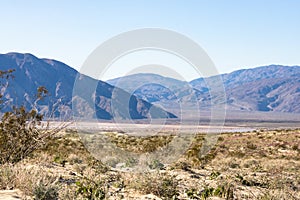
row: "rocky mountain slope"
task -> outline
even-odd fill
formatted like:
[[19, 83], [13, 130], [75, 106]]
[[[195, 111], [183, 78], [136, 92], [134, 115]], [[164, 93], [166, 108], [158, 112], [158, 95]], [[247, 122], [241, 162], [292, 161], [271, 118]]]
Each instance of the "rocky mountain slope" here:
[[[232, 110], [253, 111], [268, 111], [285, 112], [300, 113], [300, 66], [289, 66], [271, 65], [250, 69], [243, 69], [227, 74], [220, 75], [223, 81], [223, 85], [226, 96], [226, 106], [228, 111]], [[200, 107], [209, 109], [218, 96], [211, 96], [209, 86], [218, 87], [215, 83], [216, 76], [196, 79], [190, 82], [186, 82], [160, 76], [153, 74], [137, 74], [112, 80], [107, 81], [112, 84], [119, 84], [121, 88], [135, 95], [150, 102], [162, 105], [169, 108], [182, 103], [186, 105], [193, 103], [198, 103]], [[156, 81], [159, 76], [159, 83]]]
[[200, 90], [192, 88], [190, 84], [186, 82], [171, 78], [165, 77], [155, 74], [140, 73], [142, 74], [135, 74], [106, 81], [115, 86], [119, 87], [123, 89], [129, 93], [133, 94], [139, 98], [143, 99], [146, 101], [165, 107], [175, 109], [180, 109], [180, 103], [190, 104], [194, 104], [197, 100], [197, 96], [200, 96], [201, 92]]
[[[265, 111], [288, 112], [296, 113], [300, 113], [299, 101], [300, 99], [300, 66], [291, 66], [271, 65], [250, 69], [246, 69], [235, 71], [231, 73], [221, 75], [223, 80], [227, 98], [227, 108], [230, 110]], [[204, 86], [205, 84], [202, 79], [197, 79], [190, 82], [194, 88], [199, 88]], [[210, 81], [215, 77], [212, 77], [207, 79]]]
[[[40, 59], [31, 54], [10, 53], [6, 54], [0, 54], [0, 70], [14, 69], [14, 79], [9, 81], [9, 86], [4, 85], [0, 87], [6, 104], [2, 109], [5, 110], [9, 109], [10, 105], [25, 105], [28, 109], [35, 107], [43, 113], [49, 116], [69, 118], [73, 114], [78, 117], [106, 119], [112, 119], [117, 116], [122, 119], [134, 119], [157, 118], [163, 117], [172, 118], [176, 116], [163, 110], [122, 90], [104, 82], [96, 80], [84, 75], [80, 74], [74, 69], [63, 63], [55, 60], [45, 59]], [[50, 96], [38, 102], [35, 101], [38, 86], [45, 86], [49, 92]], [[76, 80], [78, 87], [75, 93], [73, 93], [73, 87]], [[114, 107], [110, 106], [112, 101], [114, 102]], [[96, 87], [91, 88], [91, 84]]]

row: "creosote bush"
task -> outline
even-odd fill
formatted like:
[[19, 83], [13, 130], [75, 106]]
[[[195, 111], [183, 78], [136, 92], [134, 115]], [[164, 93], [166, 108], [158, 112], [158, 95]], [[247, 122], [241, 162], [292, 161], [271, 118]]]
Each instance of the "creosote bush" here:
[[38, 114], [35, 110], [26, 111], [25, 107], [22, 106], [19, 108], [14, 107], [12, 112], [6, 112], [3, 116], [0, 123], [0, 163], [14, 163], [20, 161], [31, 153], [43, 143], [43, 140], [46, 135], [42, 135], [37, 127], [37, 125], [42, 121], [42, 115]]
[[[10, 111], [4, 112], [1, 118], [0, 125], [0, 164], [9, 163], [15, 163], [20, 161], [31, 154], [35, 150], [43, 145], [54, 133], [58, 132], [59, 129], [54, 129], [50, 130], [47, 128], [42, 129], [40, 126], [43, 119], [43, 115], [39, 114], [37, 110], [34, 108], [28, 111], [25, 106], [21, 105], [22, 106], [12, 106]], [[8, 78], [13, 78], [12, 74], [15, 70], [2, 71], [0, 70], [1, 87], [8, 87]], [[42, 86], [37, 89], [36, 103], [41, 100], [48, 95], [48, 90]], [[5, 100], [3, 100], [3, 94], [0, 94], [0, 104], [2, 108], [5, 103]]]

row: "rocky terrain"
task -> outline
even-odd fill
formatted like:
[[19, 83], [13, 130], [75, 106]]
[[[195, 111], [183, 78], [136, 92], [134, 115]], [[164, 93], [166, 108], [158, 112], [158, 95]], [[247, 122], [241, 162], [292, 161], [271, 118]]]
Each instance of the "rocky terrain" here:
[[[300, 146], [298, 142], [300, 138], [300, 130], [258, 130], [241, 133], [224, 133], [219, 136], [217, 142], [208, 154], [198, 155], [205, 139], [204, 135], [200, 133], [196, 136], [190, 146], [182, 156], [172, 164], [166, 165], [158, 159], [148, 163], [149, 170], [142, 171], [132, 170], [138, 163], [133, 159], [129, 159], [123, 164], [124, 170], [109, 167], [92, 157], [80, 140], [75, 130], [68, 129], [55, 136], [49, 144], [29, 157], [14, 165], [6, 164], [0, 166], [0, 188], [6, 191], [0, 191], [3, 197], [14, 199], [22, 198], [27, 199], [153, 199], [235, 199], [298, 200], [300, 195], [300, 181], [298, 172], [300, 168], [299, 157]], [[107, 132], [122, 148], [129, 150], [135, 148], [136, 152], [153, 151], [154, 144], [160, 144], [167, 138], [159, 137], [128, 138], [125, 133]]]

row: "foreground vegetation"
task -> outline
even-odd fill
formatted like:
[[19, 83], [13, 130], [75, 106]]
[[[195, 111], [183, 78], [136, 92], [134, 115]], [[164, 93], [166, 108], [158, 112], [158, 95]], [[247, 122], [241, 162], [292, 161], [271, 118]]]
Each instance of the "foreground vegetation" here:
[[[151, 170], [147, 172], [118, 171], [103, 164], [90, 155], [74, 130], [64, 130], [57, 134], [46, 144], [25, 158], [13, 164], [9, 162], [0, 164], [0, 189], [5, 190], [18, 189], [22, 190], [22, 198], [27, 199], [145, 199], [266, 199], [300, 199], [300, 179], [299, 175], [300, 167], [300, 130], [260, 130], [244, 133], [227, 133], [220, 136], [216, 146], [206, 155], [199, 158], [198, 154], [204, 137], [199, 133], [192, 145], [178, 161], [170, 165], [166, 165], [157, 161], [149, 163]], [[161, 137], [149, 139], [151, 146], [146, 142], [135, 143], [137, 147], [131, 151], [144, 151], [146, 147], [149, 151], [156, 141], [159, 147], [164, 139], [169, 141], [170, 137]], [[126, 140], [117, 143], [123, 148], [128, 149], [131, 145], [126, 146]], [[116, 133], [113, 141], [117, 141], [121, 133]], [[109, 133], [110, 137], [114, 138], [114, 133]]]

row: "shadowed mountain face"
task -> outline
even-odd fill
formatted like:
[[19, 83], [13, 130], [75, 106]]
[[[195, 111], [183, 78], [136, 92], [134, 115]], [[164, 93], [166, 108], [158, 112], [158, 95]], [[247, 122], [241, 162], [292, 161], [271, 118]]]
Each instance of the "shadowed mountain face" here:
[[[220, 75], [223, 81], [226, 97], [226, 104], [227, 110], [258, 111], [268, 111], [285, 112], [300, 113], [300, 66], [294, 66], [292, 67], [276, 65], [271, 65], [252, 69], [245, 69], [232, 72], [232, 73]], [[216, 76], [196, 79], [190, 82], [186, 82], [160, 76], [153, 74], [137, 74], [112, 80], [107, 81], [114, 85], [120, 85], [121, 88], [137, 96], [150, 102], [162, 105], [167, 108], [173, 108], [174, 105], [182, 103], [186, 105], [198, 103], [201, 109], [209, 109], [219, 97], [211, 95], [209, 85], [216, 88], [220, 86], [215, 85]], [[154, 80], [159, 79], [161, 84], [157, 84]]]
[[[51, 116], [69, 118], [73, 114], [77, 117], [107, 119], [113, 119], [116, 115], [122, 119], [168, 118], [175, 118], [176, 116], [161, 109], [122, 90], [104, 82], [96, 80], [84, 75], [80, 74], [72, 68], [61, 62], [48, 59], [40, 59], [30, 54], [10, 53], [6, 54], [0, 54], [0, 70], [15, 69], [14, 75], [14, 79], [9, 81], [9, 86], [1, 86], [1, 91], [4, 95], [3, 98], [7, 103], [3, 110], [9, 109], [10, 105], [24, 105], [29, 109], [35, 107], [47, 116]], [[38, 86], [45, 86], [49, 92], [50, 96], [38, 102], [35, 101]], [[74, 83], [77, 87], [73, 95]]]

